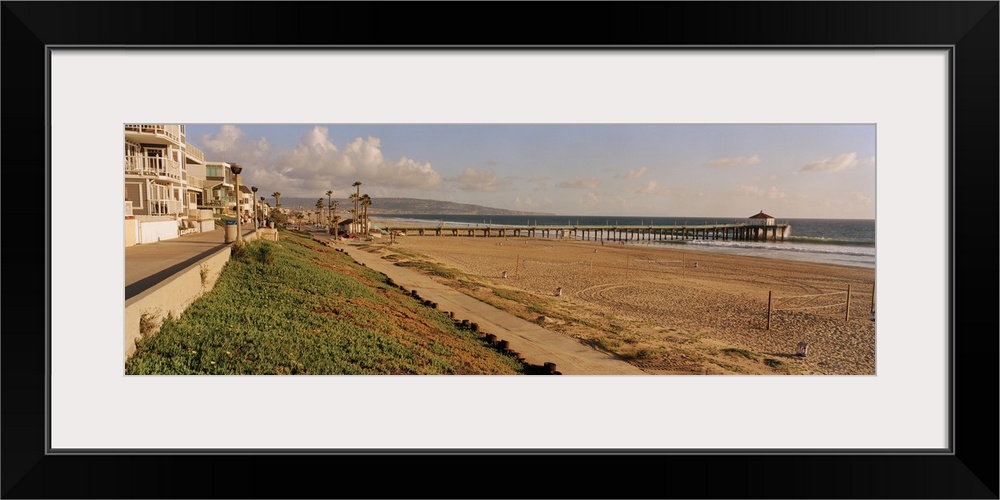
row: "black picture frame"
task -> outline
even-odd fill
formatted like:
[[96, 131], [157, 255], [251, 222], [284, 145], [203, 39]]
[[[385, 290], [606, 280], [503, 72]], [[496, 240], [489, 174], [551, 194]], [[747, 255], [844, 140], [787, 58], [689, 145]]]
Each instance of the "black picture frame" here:
[[[2, 493], [4, 498], [498, 498], [998, 498], [997, 317], [990, 305], [996, 297], [996, 237], [990, 233], [997, 213], [998, 125], [998, 2], [719, 2], [561, 3], [548, 10], [536, 3], [112, 2], [4, 2], [2, 7], [3, 131], [2, 163], [10, 180], [3, 202], [11, 239], [2, 251], [9, 265], [30, 273], [10, 276], [2, 354]], [[797, 47], [951, 47], [953, 81], [951, 203], [952, 411], [952, 453], [922, 454], [736, 454], [714, 453], [673, 454], [395, 453], [363, 453], [351, 456], [295, 453], [49, 454], [47, 448], [47, 353], [50, 235], [53, 214], [70, 204], [38, 195], [47, 191], [48, 46], [82, 47], [160, 46], [249, 47], [411, 46], [430, 47], [647, 47], [780, 46]], [[44, 234], [35, 213], [43, 200], [46, 204]], [[170, 30], [141, 25], [150, 18]]]

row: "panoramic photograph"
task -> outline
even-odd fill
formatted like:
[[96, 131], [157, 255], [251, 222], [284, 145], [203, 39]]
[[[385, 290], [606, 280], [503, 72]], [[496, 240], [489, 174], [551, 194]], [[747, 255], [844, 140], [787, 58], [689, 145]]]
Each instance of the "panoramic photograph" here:
[[124, 373], [137, 375], [876, 375], [876, 128], [875, 124], [286, 124], [157, 123], [124, 125]]

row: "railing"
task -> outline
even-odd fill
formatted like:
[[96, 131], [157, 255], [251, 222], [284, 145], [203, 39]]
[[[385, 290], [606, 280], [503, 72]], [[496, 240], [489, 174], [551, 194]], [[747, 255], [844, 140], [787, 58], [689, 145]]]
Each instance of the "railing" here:
[[223, 207], [231, 208], [235, 207], [235, 197], [224, 197], [221, 199], [209, 199], [203, 203], [204, 206]]
[[185, 143], [186, 147], [186, 152], [191, 156], [203, 164], [205, 160], [204, 158], [204, 154], [201, 150], [194, 146], [189, 143]]
[[183, 214], [184, 210], [182, 202], [177, 200], [162, 200], [150, 199], [148, 203], [150, 215], [162, 215]]
[[125, 124], [125, 131], [152, 134], [169, 138], [175, 142], [181, 143], [179, 135], [180, 127], [176, 125], [134, 124]]
[[126, 173], [144, 175], [154, 175], [162, 177], [166, 177], [177, 180], [181, 180], [181, 170], [178, 162], [168, 158], [160, 157], [153, 157], [138, 155], [126, 155], [124, 164]]
[[195, 177], [189, 175], [187, 178], [188, 187], [197, 188], [204, 188], [205, 180], [201, 178]]

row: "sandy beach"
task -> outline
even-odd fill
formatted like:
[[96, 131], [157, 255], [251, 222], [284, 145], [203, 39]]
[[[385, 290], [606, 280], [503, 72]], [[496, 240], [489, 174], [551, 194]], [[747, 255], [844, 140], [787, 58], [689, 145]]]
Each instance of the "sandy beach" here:
[[[871, 318], [875, 269], [727, 255], [689, 250], [685, 245], [626, 245], [566, 239], [430, 236], [407, 235], [396, 238], [391, 245], [388, 237], [374, 239], [367, 249], [399, 264], [443, 271], [438, 279], [464, 292], [587, 345], [614, 354], [652, 374], [875, 374], [875, 324]], [[805, 357], [796, 355], [802, 341], [808, 344]], [[771, 303], [770, 329], [768, 325], [769, 294]], [[850, 285], [850, 312], [846, 315]]]

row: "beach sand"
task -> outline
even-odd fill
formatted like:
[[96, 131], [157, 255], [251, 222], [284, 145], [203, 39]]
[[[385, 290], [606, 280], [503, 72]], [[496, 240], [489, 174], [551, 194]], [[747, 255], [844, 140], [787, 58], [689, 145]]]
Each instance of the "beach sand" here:
[[[394, 238], [377, 238], [366, 248], [400, 264], [423, 262], [456, 272], [455, 276], [437, 278], [464, 292], [600, 350], [611, 352], [652, 374], [875, 374], [875, 324], [871, 319], [875, 269], [698, 252], [677, 244], [622, 245], [617, 243], [562, 239], [408, 235]], [[796, 355], [801, 342], [809, 343], [805, 357]], [[850, 289], [850, 315], [845, 321], [848, 285]], [[768, 330], [769, 292], [772, 308]]]

